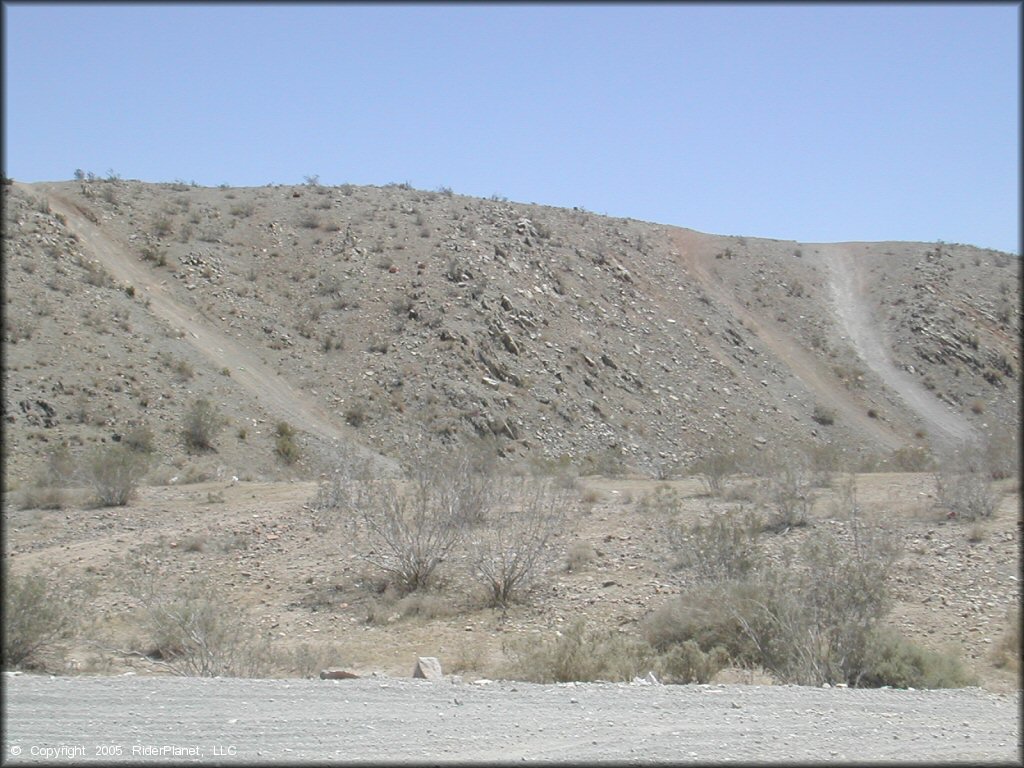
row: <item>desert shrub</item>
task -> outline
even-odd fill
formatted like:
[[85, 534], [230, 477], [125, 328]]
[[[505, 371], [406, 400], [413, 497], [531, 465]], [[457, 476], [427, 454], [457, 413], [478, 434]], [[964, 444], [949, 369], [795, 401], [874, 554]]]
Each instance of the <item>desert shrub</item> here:
[[80, 613], [69, 597], [38, 570], [20, 575], [13, 575], [5, 562], [4, 571], [3, 651], [3, 668], [35, 667], [40, 663], [39, 655], [73, 631]]
[[194, 401], [186, 413], [183, 424], [183, 436], [186, 447], [192, 450], [202, 451], [213, 450], [213, 441], [218, 433], [225, 426], [226, 421], [215, 406], [205, 399], [200, 398]]
[[641, 633], [648, 643], [659, 652], [666, 652], [679, 645], [693, 641], [701, 650], [723, 649], [734, 663], [745, 666], [759, 664], [760, 656], [756, 643], [746, 630], [747, 625], [753, 626], [754, 614], [746, 615], [740, 610], [756, 605], [759, 594], [757, 585], [750, 581], [703, 584], [684, 592], [677, 597], [663, 604], [646, 617], [641, 624]]
[[556, 632], [554, 637], [525, 637], [506, 643], [503, 649], [508, 659], [505, 675], [511, 679], [541, 683], [607, 681], [629, 681], [651, 669], [655, 660], [651, 647], [641, 640], [616, 631], [588, 629], [584, 619], [577, 619], [563, 631]]
[[959, 519], [971, 521], [992, 516], [996, 510], [999, 500], [993, 489], [987, 472], [966, 467], [948, 466], [935, 474], [936, 494], [939, 505], [948, 511], [950, 515]]
[[74, 458], [66, 445], [60, 445], [47, 452], [46, 460], [24, 488], [19, 491], [18, 506], [22, 509], [60, 509], [67, 505], [68, 497], [64, 488], [73, 482], [77, 474]]
[[355, 402], [345, 410], [344, 415], [346, 421], [349, 425], [357, 428], [362, 426], [366, 421], [368, 417], [368, 413], [365, 405], [360, 402]]
[[994, 644], [991, 654], [992, 662], [997, 667], [1017, 672], [1020, 667], [1020, 661], [1022, 653], [1020, 624], [1021, 620], [1019, 607], [1014, 607], [1009, 610], [1006, 620], [1006, 629]]
[[199, 581], [171, 590], [155, 590], [150, 587], [134, 595], [141, 608], [142, 650], [127, 653], [150, 665], [181, 676], [202, 677], [256, 677], [265, 674], [269, 664], [269, 642], [249, 629], [246, 615], [229, 597], [207, 582]]
[[490, 478], [470, 471], [467, 457], [458, 455], [450, 458], [428, 455], [415, 460], [408, 482], [374, 473], [365, 460], [343, 457], [329, 479], [320, 484], [313, 504], [315, 516], [321, 525], [339, 515], [351, 525], [360, 526], [372, 544], [363, 558], [389, 575], [403, 593], [429, 588], [434, 580], [437, 569], [462, 542], [468, 527], [480, 521], [485, 513], [490, 491]]
[[825, 407], [820, 405], [816, 405], [812, 414], [812, 419], [817, 423], [824, 426], [830, 426], [834, 424], [836, 415], [834, 410]]
[[707, 454], [690, 463], [687, 469], [690, 474], [700, 474], [710, 494], [721, 494], [723, 480], [730, 475], [738, 472], [743, 459], [741, 455], [732, 449], [719, 444], [719, 446], [713, 446]]
[[476, 520], [470, 547], [470, 557], [474, 575], [484, 587], [491, 605], [505, 606], [524, 595], [532, 581], [553, 558], [551, 542], [563, 528], [569, 503], [569, 493], [545, 481], [520, 479], [492, 487], [487, 503], [483, 510], [483, 519]]
[[729, 663], [729, 654], [723, 647], [715, 647], [705, 653], [694, 640], [687, 640], [658, 655], [655, 661], [654, 670], [663, 682], [672, 684], [707, 683]]
[[135, 451], [141, 453], [150, 454], [154, 452], [154, 434], [147, 424], [139, 422], [130, 425], [122, 437], [122, 444]]
[[904, 472], [922, 472], [930, 470], [934, 467], [933, 457], [927, 448], [920, 446], [904, 446], [893, 451], [887, 459], [887, 463], [893, 470]]
[[779, 449], [768, 454], [764, 467], [762, 481], [765, 496], [772, 510], [764, 529], [778, 532], [792, 528], [807, 525], [814, 498], [814, 473], [808, 456], [801, 451]]
[[669, 538], [674, 552], [676, 568], [687, 568], [701, 580], [711, 582], [745, 578], [758, 566], [763, 556], [763, 548], [759, 539], [764, 524], [754, 512], [742, 510], [731, 510], [722, 514], [714, 514], [710, 522], [676, 526], [668, 522]]
[[276, 427], [275, 444], [275, 453], [287, 464], [291, 465], [298, 461], [301, 455], [301, 451], [298, 445], [295, 441], [295, 430], [286, 422], [283, 421], [278, 423]]
[[1019, 424], [998, 426], [994, 427], [985, 435], [982, 446], [983, 460], [983, 466], [990, 474], [991, 479], [998, 480], [1014, 477], [1018, 472], [1020, 464], [1020, 437]]
[[591, 543], [584, 541], [576, 541], [569, 546], [566, 557], [565, 569], [569, 572], [575, 572], [580, 570], [597, 557], [597, 552]]
[[924, 648], [910, 641], [893, 630], [878, 628], [871, 634], [867, 644], [861, 670], [853, 682], [864, 687], [881, 687], [930, 689], [939, 688], [959, 688], [978, 684], [976, 678], [967, 671], [956, 656]]
[[90, 457], [87, 463], [88, 478], [98, 503], [103, 506], [123, 506], [130, 500], [149, 467], [147, 457], [120, 443], [98, 447]]
[[899, 551], [891, 535], [857, 521], [850, 522], [852, 542], [819, 532], [808, 537], [798, 551], [786, 550], [780, 564], [758, 566], [742, 579], [702, 584], [655, 611], [644, 623], [645, 636], [654, 647], [664, 649], [691, 639], [705, 652], [721, 646], [738, 665], [759, 665], [784, 682], [815, 684], [843, 682], [859, 684], [869, 662], [874, 629], [889, 607], [889, 576]]

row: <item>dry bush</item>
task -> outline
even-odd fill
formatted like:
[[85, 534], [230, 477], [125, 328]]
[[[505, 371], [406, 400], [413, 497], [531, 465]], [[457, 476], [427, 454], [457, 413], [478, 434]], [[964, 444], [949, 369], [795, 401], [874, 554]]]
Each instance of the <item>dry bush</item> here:
[[966, 444], [954, 453], [944, 457], [935, 475], [936, 495], [940, 507], [946, 510], [951, 517], [969, 521], [991, 517], [998, 506], [999, 498], [993, 490], [991, 480], [991, 472], [988, 468], [984, 449], [978, 444]]
[[296, 463], [301, 456], [301, 450], [295, 440], [295, 430], [288, 422], [282, 421], [277, 424], [275, 438], [275, 452], [286, 464], [291, 465]]
[[28, 483], [18, 494], [18, 508], [23, 509], [61, 509], [69, 504], [69, 495], [64, 489], [76, 479], [78, 473], [73, 456], [65, 444], [52, 449], [47, 453], [45, 462]]
[[[786, 549], [777, 564], [747, 556], [747, 548], [756, 543], [755, 522], [723, 524], [704, 533], [712, 545], [693, 564], [709, 579], [652, 613], [642, 627], [648, 642], [662, 651], [692, 639], [704, 653], [721, 646], [739, 666], [760, 666], [782, 681], [803, 684], [837, 683], [864, 684], [877, 646], [876, 627], [889, 609], [889, 577], [900, 550], [897, 541], [888, 531], [863, 522], [852, 492], [844, 500], [848, 531], [846, 538], [817, 532], [807, 537], [798, 550]], [[715, 561], [721, 558], [741, 564], [737, 569], [720, 568]]]
[[253, 632], [246, 615], [231, 598], [209, 582], [199, 581], [171, 589], [158, 587], [154, 578], [139, 574], [132, 580], [132, 596], [141, 611], [141, 628], [144, 636], [136, 643], [142, 650], [122, 650], [114, 652], [126, 657], [138, 659], [148, 666], [181, 676], [196, 677], [258, 677], [267, 674], [271, 659], [269, 641]]
[[462, 542], [469, 527], [481, 521], [489, 502], [493, 482], [488, 477], [471, 471], [469, 458], [465, 454], [446, 459], [430, 455], [416, 461], [410, 479], [405, 482], [375, 473], [366, 461], [343, 457], [330, 477], [320, 485], [312, 506], [315, 518], [321, 526], [329, 526], [333, 518], [339, 516], [361, 529], [370, 540], [370, 547], [362, 557], [393, 578], [402, 593], [430, 587], [438, 568]]
[[779, 449], [767, 454], [762, 479], [766, 499], [774, 509], [765, 525], [766, 530], [779, 531], [807, 525], [814, 498], [815, 474], [812, 469], [810, 460], [802, 451]]
[[638, 639], [615, 631], [603, 630], [588, 630], [584, 619], [577, 619], [563, 631], [556, 631], [555, 637], [520, 637], [502, 646], [508, 661], [503, 673], [506, 678], [540, 683], [610, 681], [628, 681], [651, 670], [654, 663], [654, 655], [650, 646]]
[[149, 468], [149, 462], [146, 455], [139, 453], [120, 443], [98, 447], [88, 460], [87, 467], [88, 480], [95, 493], [97, 503], [103, 506], [123, 506], [131, 499]]
[[18, 576], [11, 573], [9, 567], [5, 562], [4, 571], [3, 650], [3, 669], [36, 668], [41, 664], [40, 656], [57, 642], [71, 634], [78, 625], [81, 609], [73, 596], [60, 589], [38, 570]]
[[662, 682], [673, 684], [707, 683], [729, 663], [729, 654], [725, 649], [716, 646], [705, 653], [694, 640], [688, 640], [670, 648], [656, 657], [654, 670]]
[[535, 577], [553, 558], [551, 544], [553, 539], [563, 528], [571, 502], [568, 492], [548, 481], [519, 479], [496, 483], [484, 516], [475, 527], [470, 545], [470, 558], [474, 574], [483, 585], [492, 605], [504, 606], [522, 597]]
[[709, 493], [717, 495], [721, 493], [723, 480], [730, 475], [738, 473], [746, 458], [743, 453], [722, 445], [713, 445], [707, 454], [688, 465], [687, 470], [689, 474], [700, 474], [707, 487]]
[[911, 642], [891, 629], [880, 628], [873, 632], [868, 642], [862, 669], [857, 683], [865, 687], [881, 687], [934, 689], [939, 688], [960, 688], [975, 685], [979, 682], [952, 653], [926, 649]]
[[696, 523], [690, 526], [678, 525], [668, 522], [669, 539], [675, 558], [675, 567], [689, 569], [700, 581], [711, 582], [724, 581], [744, 578], [759, 566], [763, 557], [763, 548], [759, 538], [764, 524], [755, 513], [741, 509], [716, 514], [709, 510], [713, 516], [709, 523]]
[[576, 541], [569, 546], [566, 557], [565, 570], [568, 572], [573, 572], [580, 571], [597, 557], [597, 552], [593, 545], [589, 542], [583, 541]]
[[1006, 628], [994, 645], [991, 654], [992, 662], [998, 668], [1005, 669], [1015, 672], [1019, 671], [1022, 652], [1021, 639], [1021, 617], [1019, 607], [1014, 607], [1009, 610], [1006, 620]]
[[213, 442], [216, 436], [225, 425], [226, 421], [217, 408], [206, 399], [201, 398], [194, 401], [185, 414], [182, 433], [186, 447], [192, 450], [205, 451], [214, 449]]

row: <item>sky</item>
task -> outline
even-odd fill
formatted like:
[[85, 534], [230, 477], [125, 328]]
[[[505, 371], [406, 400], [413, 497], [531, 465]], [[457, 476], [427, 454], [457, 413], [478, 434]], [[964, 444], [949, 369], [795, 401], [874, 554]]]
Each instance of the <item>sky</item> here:
[[961, 243], [1020, 253], [1020, 4], [351, 4], [61, 4], [4, 2], [3, 170], [8, 177], [27, 182], [71, 179], [76, 169], [153, 182], [187, 181], [206, 186], [298, 184], [315, 175], [323, 185], [409, 183], [417, 189], [449, 188], [459, 194], [564, 207], [730, 235], [816, 242], [904, 240]]

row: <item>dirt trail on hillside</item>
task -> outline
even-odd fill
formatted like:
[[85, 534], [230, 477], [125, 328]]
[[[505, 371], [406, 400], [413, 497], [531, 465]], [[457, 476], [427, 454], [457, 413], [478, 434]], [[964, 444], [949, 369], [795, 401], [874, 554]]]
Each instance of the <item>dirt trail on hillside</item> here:
[[929, 433], [935, 443], [949, 448], [977, 437], [975, 431], [965, 419], [952, 411], [931, 394], [910, 375], [891, 362], [882, 334], [872, 319], [872, 312], [865, 302], [863, 275], [849, 250], [840, 244], [817, 244], [829, 269], [834, 308], [841, 326], [846, 332], [854, 348], [868, 367], [874, 372], [917, 414], [926, 422]]
[[867, 416], [865, 409], [849, 395], [844, 385], [821, 368], [812, 355], [804, 351], [799, 344], [769, 319], [743, 306], [730, 289], [710, 268], [707, 261], [713, 255], [703, 250], [699, 233], [679, 229], [674, 238], [680, 253], [691, 273], [715, 302], [722, 306], [754, 333], [788, 369], [810, 389], [822, 404], [835, 409], [845, 420], [889, 449], [900, 448], [904, 442], [897, 434], [877, 421]]
[[118, 281], [132, 286], [149, 300], [149, 310], [157, 317], [183, 333], [183, 337], [217, 367], [229, 369], [233, 380], [250, 392], [274, 418], [286, 419], [293, 427], [333, 443], [341, 444], [392, 469], [396, 467], [396, 463], [358, 444], [346, 430], [333, 422], [332, 415], [292, 386], [287, 380], [261, 361], [254, 352], [205, 321], [197, 309], [188, 307], [174, 298], [165, 283], [131, 255], [125, 247], [108, 236], [77, 204], [42, 184], [15, 184], [30, 194], [44, 194], [52, 210], [64, 216], [68, 229], [76, 234], [86, 254], [93, 257]]

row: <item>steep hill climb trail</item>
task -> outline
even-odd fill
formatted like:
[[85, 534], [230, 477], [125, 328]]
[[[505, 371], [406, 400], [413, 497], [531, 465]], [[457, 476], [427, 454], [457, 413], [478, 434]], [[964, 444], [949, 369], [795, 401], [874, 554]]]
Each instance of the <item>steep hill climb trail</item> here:
[[356, 443], [352, 435], [333, 421], [332, 415], [292, 386], [287, 380], [262, 362], [254, 352], [203, 320], [197, 311], [178, 301], [158, 278], [91, 220], [77, 205], [44, 184], [15, 183], [25, 191], [45, 195], [52, 210], [64, 216], [67, 228], [76, 234], [85, 252], [96, 259], [117, 281], [131, 285], [149, 299], [149, 310], [157, 317], [183, 333], [186, 340], [219, 368], [227, 367], [231, 372], [232, 379], [246, 389], [276, 418], [286, 419], [296, 428], [331, 442], [346, 444], [358, 452], [394, 468], [395, 463]]
[[679, 229], [674, 238], [682, 259], [691, 274], [712, 298], [750, 329], [795, 376], [802, 381], [821, 403], [833, 408], [842, 415], [847, 423], [852, 424], [881, 444], [891, 449], [903, 446], [903, 440], [890, 429], [867, 416], [864, 408], [851, 397], [843, 385], [824, 369], [793, 339], [770, 320], [744, 307], [731, 290], [708, 266], [708, 260], [714, 257], [705, 247], [699, 232]]
[[965, 419], [945, 406], [907, 373], [894, 365], [890, 359], [881, 333], [872, 319], [872, 313], [864, 299], [863, 276], [853, 255], [841, 244], [817, 244], [830, 271], [830, 284], [835, 310], [839, 321], [862, 360], [873, 371], [916, 413], [925, 421], [933, 441], [946, 448], [977, 438], [975, 431]]

